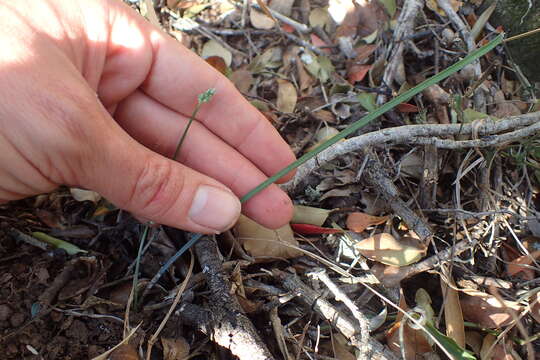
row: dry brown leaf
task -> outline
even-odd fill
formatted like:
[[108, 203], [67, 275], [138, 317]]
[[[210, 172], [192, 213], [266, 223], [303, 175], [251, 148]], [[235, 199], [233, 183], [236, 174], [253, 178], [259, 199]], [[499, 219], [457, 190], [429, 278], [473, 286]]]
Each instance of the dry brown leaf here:
[[230, 51], [226, 49], [218, 42], [214, 40], [208, 40], [204, 45], [201, 51], [201, 57], [205, 59], [215, 56], [220, 57], [223, 59], [227, 67], [230, 67], [232, 62], [232, 55]]
[[[405, 360], [414, 360], [418, 359], [417, 355], [420, 356], [423, 354], [431, 352], [432, 348], [425, 336], [423, 330], [417, 330], [412, 328], [407, 324], [404, 325], [404, 344], [400, 344], [399, 329], [404, 316], [402, 312], [397, 313], [396, 321], [386, 333], [387, 344], [392, 351], [401, 357], [401, 349], [403, 345], [405, 356]], [[400, 287], [400, 297], [399, 306], [402, 310], [407, 311], [409, 310], [404, 297], [403, 291]]]
[[465, 334], [466, 339], [466, 343], [474, 352], [477, 356], [481, 356], [480, 355], [483, 339], [483, 337], [481, 333], [476, 331], [467, 331]]
[[510, 353], [508, 347], [506, 350], [504, 344], [498, 343], [488, 354], [488, 352], [497, 339], [497, 337], [491, 334], [485, 336], [483, 341], [481, 350], [480, 355], [481, 360], [514, 360], [513, 356]]
[[137, 352], [134, 346], [129, 344], [123, 344], [113, 351], [109, 358], [111, 360], [139, 360], [139, 357]]
[[[437, 1], [438, 0], [426, 0], [426, 4], [429, 9], [435, 12], [442, 16], [446, 16], [446, 13], [438, 6]], [[461, 1], [455, 0], [450, 0], [450, 3], [452, 7], [456, 12], [460, 9], [463, 4]]]
[[274, 28], [275, 24], [274, 20], [270, 17], [263, 13], [251, 8], [250, 13], [250, 21], [253, 27], [257, 29], [265, 30], [269, 30], [273, 28]]
[[225, 75], [226, 75], [228, 67], [227, 66], [224, 59], [222, 57], [218, 56], [211, 56], [207, 58], [206, 57], [206, 62], [221, 73]]
[[530, 299], [531, 309], [531, 313], [532, 317], [536, 320], [536, 322], [540, 324], [540, 291], [537, 291]]
[[240, 69], [235, 71], [230, 75], [230, 79], [241, 93], [248, 93], [253, 83], [253, 75], [251, 71], [244, 69]]
[[328, 217], [331, 210], [323, 209], [314, 207], [299, 205], [295, 205], [294, 208], [293, 219], [292, 217], [291, 223], [302, 224], [310, 224], [318, 226], [322, 226]]
[[296, 106], [297, 98], [297, 94], [296, 89], [292, 83], [286, 80], [279, 79], [277, 80], [278, 86], [277, 102], [276, 104], [277, 108], [282, 112], [287, 113], [293, 113]]
[[273, 10], [274, 10], [281, 14], [286, 16], [290, 16], [291, 14], [293, 4], [295, 0], [272, 0], [270, 3], [269, 7]]
[[347, 339], [340, 333], [337, 333], [332, 335], [332, 343], [334, 351], [334, 358], [341, 360], [355, 360], [356, 358], [353, 351], [351, 347], [347, 345], [348, 343]]
[[166, 338], [162, 337], [161, 340], [163, 347], [163, 360], [183, 360], [189, 355], [190, 349], [189, 343], [183, 337], [173, 338]]
[[502, 305], [498, 299], [493, 296], [480, 291], [468, 289], [464, 289], [463, 291], [466, 295], [462, 295], [460, 301], [464, 319], [471, 322], [475, 323], [487, 328], [497, 329], [506, 326], [512, 322], [512, 317], [508, 310], [509, 308], [520, 313], [522, 307], [517, 302], [509, 301], [505, 301]]
[[533, 261], [540, 257], [540, 250], [536, 250], [528, 255], [524, 255], [517, 258], [513, 260], [507, 264], [507, 272], [509, 276], [518, 276], [526, 280], [531, 280], [535, 278], [535, 270], [527, 267], [531, 265]]
[[444, 313], [446, 328], [446, 335], [454, 340], [461, 348], [465, 348], [465, 331], [462, 311], [458, 292], [455, 288], [455, 284], [450, 274], [447, 279], [450, 283], [450, 287], [441, 276], [440, 280], [442, 292], [445, 297], [444, 306]]
[[328, 30], [328, 26], [330, 21], [330, 17], [327, 9], [325, 8], [315, 8], [313, 9], [312, 9], [309, 15], [309, 23], [312, 28], [319, 27], [322, 29]]
[[299, 256], [303, 253], [286, 245], [289, 244], [297, 247], [298, 243], [289, 224], [276, 230], [269, 229], [262, 226], [242, 214], [235, 226], [235, 230], [239, 240], [248, 254], [254, 257], [283, 258], [291, 258]]
[[359, 212], [353, 212], [348, 215], [346, 222], [346, 225], [349, 230], [356, 232], [362, 232], [370, 226], [382, 224], [388, 220], [389, 216], [374, 216], [367, 214]]
[[368, 73], [371, 68], [371, 65], [353, 65], [348, 69], [347, 76], [347, 81], [349, 81], [349, 83], [354, 84], [363, 80]]
[[426, 246], [416, 239], [409, 237], [404, 237], [397, 241], [391, 234], [385, 233], [381, 233], [357, 242], [354, 246], [357, 251], [369, 259], [375, 261], [388, 265], [399, 266], [405, 266], [416, 262], [424, 256], [427, 249]]

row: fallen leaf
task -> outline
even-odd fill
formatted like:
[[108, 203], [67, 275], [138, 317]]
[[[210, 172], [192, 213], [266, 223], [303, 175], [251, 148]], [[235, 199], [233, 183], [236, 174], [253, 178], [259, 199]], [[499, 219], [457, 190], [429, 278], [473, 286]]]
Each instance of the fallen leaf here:
[[279, 13], [286, 16], [290, 16], [291, 14], [293, 4], [295, 0], [272, 0], [270, 3], [269, 7]]
[[225, 75], [227, 72], [228, 67], [227, 66], [224, 59], [222, 57], [218, 56], [211, 56], [207, 58], [206, 57], [206, 62], [221, 73]]
[[356, 358], [352, 347], [348, 345], [348, 341], [341, 333], [335, 333], [331, 338], [334, 351], [334, 358], [341, 360], [355, 360]]
[[[446, 17], [446, 13], [438, 6], [437, 1], [438, 0], [426, 0], [426, 4], [429, 9], [433, 11], [438, 13], [439, 15], [444, 16]], [[456, 12], [459, 10], [463, 3], [461, 1], [455, 0], [450, 0], [450, 3], [452, 7]]]
[[114, 360], [139, 360], [139, 357], [137, 352], [134, 346], [129, 344], [123, 344], [113, 351], [109, 358], [107, 359]]
[[235, 71], [230, 75], [230, 79], [236, 87], [241, 93], [248, 93], [253, 83], [253, 76], [252, 72], [246, 69], [240, 69]]
[[366, 228], [370, 226], [382, 224], [388, 220], [389, 216], [374, 216], [367, 214], [359, 212], [353, 212], [348, 215], [346, 222], [346, 225], [349, 230], [357, 232], [363, 232]]
[[276, 105], [278, 109], [282, 112], [286, 113], [290, 113], [294, 112], [296, 106], [297, 98], [297, 92], [295, 86], [290, 82], [286, 80], [281, 79], [277, 79], [278, 87], [277, 100]]
[[444, 306], [444, 315], [446, 327], [446, 335], [454, 340], [458, 346], [465, 349], [465, 331], [463, 317], [458, 291], [455, 290], [455, 283], [449, 274], [447, 279], [450, 283], [450, 287], [441, 276], [440, 280], [442, 292], [445, 297]]
[[201, 53], [201, 57], [204, 59], [215, 56], [220, 57], [223, 59], [227, 67], [230, 67], [232, 62], [232, 55], [230, 51], [226, 49], [218, 42], [214, 40], [208, 40], [203, 46]]
[[189, 355], [190, 349], [189, 343], [183, 337], [173, 338], [166, 338], [162, 337], [161, 340], [163, 347], [163, 360], [183, 360]]
[[324, 30], [328, 30], [329, 23], [330, 21], [330, 17], [327, 9], [325, 8], [315, 8], [313, 9], [312, 9], [309, 15], [309, 23], [312, 28], [319, 27]]
[[298, 250], [290, 247], [286, 245], [298, 246], [298, 242], [295, 238], [292, 230], [289, 224], [286, 225], [276, 230], [269, 229], [262, 226], [242, 214], [235, 226], [235, 230], [239, 240], [248, 254], [254, 257], [287, 258], [291, 258], [299, 256], [303, 253]]
[[363, 80], [368, 73], [372, 66], [370, 65], [352, 65], [349, 69], [347, 75], [347, 80], [352, 84], [354, 84]]
[[361, 106], [366, 110], [371, 112], [377, 108], [376, 101], [376, 95], [377, 94], [364, 92], [357, 95], [357, 99]]
[[491, 295], [480, 291], [469, 289], [462, 289], [463, 294], [460, 299], [463, 316], [466, 321], [472, 322], [484, 327], [492, 329], [497, 329], [505, 326], [509, 324], [513, 321], [512, 317], [507, 310], [511, 309], [518, 312], [523, 308], [516, 302], [506, 300], [501, 304], [498, 299]]
[[342, 230], [338, 229], [322, 227], [314, 225], [308, 224], [299, 224], [291, 223], [291, 228], [292, 228], [294, 232], [304, 235], [328, 234], [332, 234], [344, 232]]
[[532, 295], [530, 299], [531, 309], [531, 313], [532, 317], [536, 320], [536, 322], [540, 324], [540, 291], [538, 291], [533, 295]]
[[409, 265], [418, 261], [425, 255], [427, 248], [419, 240], [409, 237], [404, 237], [397, 241], [391, 234], [385, 233], [381, 233], [357, 242], [354, 246], [357, 251], [369, 259], [375, 261], [388, 265], [401, 266]]
[[331, 54], [331, 49], [328, 48], [328, 44], [316, 35], [314, 34], [310, 34], [311, 42], [315, 47], [321, 48], [322, 51], [328, 54]]
[[529, 267], [534, 261], [540, 257], [540, 250], [536, 250], [528, 255], [524, 255], [517, 258], [508, 263], [506, 268], [509, 276], [518, 276], [526, 280], [533, 280], [535, 277], [535, 270]]
[[98, 203], [101, 198], [101, 195], [93, 191], [77, 188], [70, 188], [70, 192], [72, 196], [75, 200], [80, 202], [85, 201], [90, 201], [94, 203]]
[[32, 237], [47, 243], [53, 247], [62, 249], [66, 251], [70, 255], [74, 255], [80, 253], [87, 253], [88, 251], [81, 249], [75, 245], [60, 239], [51, 236], [42, 232], [33, 232]]
[[405, 103], [401, 103], [396, 106], [396, 108], [399, 112], [406, 113], [415, 113], [419, 111], [418, 107], [416, 105]]
[[481, 360], [514, 360], [513, 356], [505, 348], [504, 344], [500, 343], [494, 346], [494, 348], [488, 353], [492, 346], [497, 340], [497, 337], [491, 334], [487, 334], [484, 338], [482, 343], [482, 347], [480, 352], [480, 356]]
[[275, 27], [275, 23], [273, 19], [262, 12], [258, 12], [260, 11], [251, 8], [250, 13], [250, 21], [253, 27], [257, 29], [265, 30], [269, 30]]
[[331, 210], [324, 209], [313, 207], [301, 205], [294, 205], [294, 211], [291, 223], [304, 224], [309, 224], [318, 226], [322, 226], [328, 217]]

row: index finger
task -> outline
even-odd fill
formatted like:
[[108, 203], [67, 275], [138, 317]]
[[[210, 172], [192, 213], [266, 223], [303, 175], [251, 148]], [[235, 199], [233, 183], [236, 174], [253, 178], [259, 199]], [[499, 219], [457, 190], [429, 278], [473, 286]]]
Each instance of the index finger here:
[[[269, 177], [296, 159], [288, 145], [266, 118], [245, 99], [228, 79], [209, 65], [197, 55], [173, 39], [154, 28], [151, 24], [143, 22], [144, 31], [149, 32], [153, 51], [153, 61], [146, 78], [140, 89], [146, 94], [162, 104], [186, 116], [190, 116], [196, 105], [198, 95], [213, 87], [217, 91], [210, 102], [202, 106], [196, 119], [215, 134], [240, 152]], [[290, 178], [291, 174], [285, 177]]]

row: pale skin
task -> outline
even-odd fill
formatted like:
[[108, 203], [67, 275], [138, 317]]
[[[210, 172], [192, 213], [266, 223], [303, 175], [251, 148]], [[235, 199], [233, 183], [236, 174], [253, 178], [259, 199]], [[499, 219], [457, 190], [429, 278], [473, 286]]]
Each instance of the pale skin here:
[[[215, 233], [231, 228], [241, 211], [265, 227], [276, 228], [289, 222], [292, 212], [291, 199], [274, 184], [241, 206], [238, 198], [294, 160], [294, 154], [266, 118], [247, 102], [228, 80], [193, 53], [153, 26], [120, 1], [106, 0], [0, 0], [0, 150], [0, 203], [53, 191], [60, 185], [78, 186], [96, 191], [118, 206], [141, 218], [194, 232]], [[170, 159], [199, 95], [210, 88], [216, 89], [216, 95], [202, 107], [186, 138], [177, 161]]]

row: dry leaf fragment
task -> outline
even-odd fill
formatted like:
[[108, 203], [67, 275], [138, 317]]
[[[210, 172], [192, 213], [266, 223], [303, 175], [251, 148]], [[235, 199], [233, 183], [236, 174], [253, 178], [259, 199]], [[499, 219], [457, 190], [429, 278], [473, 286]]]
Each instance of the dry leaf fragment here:
[[368, 73], [372, 66], [370, 65], [352, 65], [349, 69], [347, 75], [347, 80], [352, 84], [354, 84], [363, 80]]
[[240, 242], [243, 246], [247, 253], [254, 257], [291, 258], [299, 256], [303, 254], [298, 250], [286, 245], [298, 246], [298, 243], [289, 224], [276, 230], [269, 229], [264, 227], [245, 216], [241, 215], [235, 227], [236, 233]]
[[359, 212], [353, 212], [348, 215], [346, 222], [346, 225], [349, 230], [356, 232], [363, 232], [366, 228], [370, 226], [382, 224], [388, 220], [389, 216], [374, 216], [367, 214]]
[[455, 283], [450, 274], [447, 279], [451, 285], [449, 287], [442, 276], [440, 280], [442, 292], [445, 297], [444, 306], [444, 314], [446, 326], [446, 335], [454, 340], [461, 348], [465, 348], [465, 331], [462, 311], [458, 293], [455, 289]]
[[371, 260], [379, 262], [387, 265], [402, 266], [408, 265], [416, 262], [424, 256], [427, 249], [426, 246], [416, 239], [409, 237], [404, 237], [397, 241], [391, 234], [385, 233], [380, 233], [360, 241], [354, 245], [355, 249], [364, 256]]
[[328, 30], [328, 26], [330, 21], [330, 17], [327, 9], [323, 8], [315, 8], [310, 12], [309, 17], [309, 23], [312, 28], [319, 27], [323, 29]]
[[286, 80], [278, 79], [278, 88], [277, 101], [276, 105], [278, 109], [282, 112], [287, 113], [293, 113], [296, 106], [297, 98], [297, 94], [296, 89], [292, 83]]
[[231, 74], [230, 79], [241, 93], [248, 93], [250, 88], [253, 83], [253, 75], [251, 71], [244, 69], [240, 69], [235, 71]]
[[101, 195], [93, 191], [77, 188], [70, 188], [70, 192], [72, 196], [75, 200], [80, 202], [85, 201], [90, 201], [94, 203], [98, 203], [101, 198]]
[[163, 360], [183, 360], [188, 356], [190, 351], [190, 347], [187, 341], [183, 337], [175, 338], [166, 338], [162, 337], [161, 340], [163, 347]]
[[540, 250], [536, 250], [528, 255], [524, 255], [517, 258], [513, 260], [507, 264], [507, 272], [509, 276], [519, 276], [525, 280], [533, 280], [535, 277], [535, 270], [528, 267], [532, 262], [540, 257]]
[[206, 57], [206, 62], [221, 73], [225, 75], [226, 75], [228, 67], [227, 66], [224, 59], [222, 57], [218, 56], [211, 56], [207, 58]]
[[139, 360], [139, 357], [137, 352], [134, 346], [129, 344], [123, 344], [113, 351], [110, 357], [108, 358], [111, 360]]
[[505, 300], [502, 304], [496, 297], [480, 291], [468, 289], [464, 289], [463, 292], [467, 295], [463, 295], [460, 300], [464, 319], [468, 321], [473, 322], [487, 328], [495, 329], [506, 326], [512, 322], [512, 317], [508, 311], [509, 308], [517, 312], [521, 312], [521, 306], [516, 302]]
[[227, 67], [230, 67], [232, 62], [232, 55], [230, 51], [226, 49], [218, 42], [214, 40], [208, 40], [204, 45], [201, 52], [201, 57], [205, 59], [214, 56], [220, 57], [224, 60]]
[[253, 27], [257, 29], [265, 30], [269, 30], [273, 28], [275, 25], [275, 23], [273, 19], [265, 14], [256, 10], [252, 8], [250, 11], [250, 21]]
[[342, 360], [356, 360], [356, 355], [355, 357], [352, 347], [348, 346], [348, 342], [346, 338], [340, 333], [335, 333], [331, 338], [334, 351], [334, 358]]
[[324, 209], [313, 207], [301, 205], [295, 205], [294, 208], [293, 219], [292, 217], [291, 223], [302, 224], [309, 224], [318, 226], [322, 226], [328, 217], [331, 210]]

